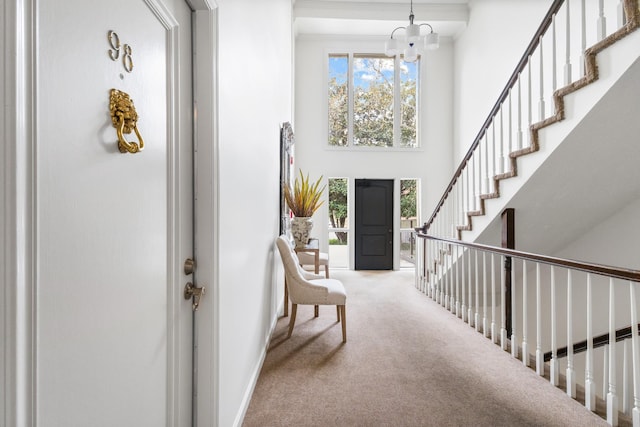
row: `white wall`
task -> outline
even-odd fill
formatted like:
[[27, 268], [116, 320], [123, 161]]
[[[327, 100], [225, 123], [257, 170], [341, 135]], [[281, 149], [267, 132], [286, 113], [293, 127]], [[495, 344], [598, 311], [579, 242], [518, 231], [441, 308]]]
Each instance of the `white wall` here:
[[559, 257], [563, 257], [602, 264], [618, 266], [633, 269], [640, 269], [640, 234], [637, 228], [637, 219], [640, 215], [640, 200], [633, 200], [627, 206], [623, 207], [615, 214], [591, 229], [588, 233], [582, 235], [576, 240], [554, 255]]
[[454, 59], [454, 113], [454, 157], [457, 165], [469, 148], [494, 105], [539, 25], [550, 6], [551, 1], [529, 0], [469, 0], [470, 13], [468, 27], [455, 42]]
[[241, 421], [266, 349], [272, 325], [276, 320], [278, 304], [282, 304], [282, 280], [275, 280], [274, 240], [279, 230], [279, 131], [281, 123], [292, 120], [292, 61], [291, 0], [221, 0], [218, 8], [219, 38], [219, 213], [219, 283], [215, 284], [219, 292], [219, 397], [219, 426], [231, 426]]
[[[423, 62], [420, 127], [420, 151], [334, 149], [327, 146], [328, 125], [327, 116], [327, 55], [332, 52], [339, 53], [349, 49], [365, 53], [383, 53], [384, 39], [358, 39], [347, 37], [300, 36], [296, 41], [295, 118], [293, 125], [295, 137], [295, 172], [300, 168], [311, 177], [345, 177], [350, 179], [352, 186], [354, 178], [384, 179], [419, 178], [422, 182], [420, 223], [425, 221], [440, 198], [453, 172], [451, 144], [452, 132], [452, 43], [443, 39], [438, 50], [427, 52]], [[314, 216], [313, 235], [320, 238], [321, 245], [326, 251], [328, 215], [324, 205]]]
[[[0, 283], [7, 283], [10, 277], [8, 269], [9, 263], [8, 253], [9, 243], [9, 237], [7, 233], [10, 223], [8, 217], [9, 211], [8, 202], [9, 198], [6, 192], [10, 185], [8, 173], [11, 169], [5, 164], [11, 157], [9, 150], [10, 144], [3, 143], [0, 155], [2, 159], [0, 163], [4, 173], [0, 173], [0, 243], [0, 279]], [[13, 349], [5, 322], [9, 316], [8, 309], [4, 302], [10, 300], [9, 286], [2, 286], [4, 295], [0, 296], [0, 328], [3, 332], [2, 345], [4, 351], [0, 352], [0, 401], [0, 414], [8, 414], [7, 407], [8, 396], [11, 389], [4, 367], [7, 366], [6, 353]], [[10, 81], [9, 76], [5, 76], [5, 54], [0, 54], [0, 82], [0, 99], [4, 100], [2, 111], [0, 115], [0, 136], [5, 142], [10, 134], [6, 127], [5, 118], [8, 114], [8, 105], [12, 104], [4, 86]], [[4, 30], [7, 26], [3, 26], [3, 31], [0, 31], [0, 52], [7, 52], [7, 45], [9, 45], [8, 34]], [[10, 415], [1, 415], [0, 422], [7, 423], [10, 419]], [[10, 17], [9, 7], [4, 4], [3, 16]]]

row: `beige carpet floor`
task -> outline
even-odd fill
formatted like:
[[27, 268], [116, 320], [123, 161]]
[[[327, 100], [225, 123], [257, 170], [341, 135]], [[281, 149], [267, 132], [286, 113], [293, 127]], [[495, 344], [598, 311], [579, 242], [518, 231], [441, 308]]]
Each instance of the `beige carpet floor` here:
[[335, 307], [320, 307], [320, 317], [314, 319], [312, 307], [300, 306], [292, 338], [286, 339], [289, 318], [280, 318], [274, 331], [265, 361], [243, 423], [244, 427], [289, 426], [605, 426], [606, 422], [542, 378], [422, 293], [414, 288], [413, 271], [360, 271], [334, 270], [331, 277], [342, 280], [347, 290], [347, 320], [348, 342], [343, 344]]

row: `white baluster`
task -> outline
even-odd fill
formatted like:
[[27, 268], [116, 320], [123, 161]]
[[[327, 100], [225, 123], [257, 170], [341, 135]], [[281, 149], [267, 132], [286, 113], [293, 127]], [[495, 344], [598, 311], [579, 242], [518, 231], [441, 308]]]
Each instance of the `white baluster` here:
[[566, 392], [570, 397], [575, 398], [576, 394], [576, 383], [574, 367], [573, 336], [573, 294], [572, 275], [571, 270], [568, 270], [567, 279], [567, 357], [566, 380]]
[[466, 173], [466, 165], [463, 171], [465, 176], [460, 176], [460, 215], [459, 226], [466, 226], [466, 198], [465, 194], [466, 190], [466, 178], [465, 180]]
[[439, 298], [439, 303], [443, 306], [445, 305], [446, 281], [446, 270], [444, 265], [445, 261], [443, 257], [444, 247], [444, 243], [441, 242], [438, 255], [439, 263], [439, 267], [441, 272], [440, 275]]
[[483, 275], [482, 279], [483, 285], [483, 300], [482, 321], [483, 319], [482, 325], [483, 335], [488, 338], [489, 332], [487, 314], [487, 280], [488, 282], [487, 273], [486, 252], [483, 251], [482, 255], [483, 269]]
[[457, 317], [461, 317], [461, 312], [460, 289], [462, 280], [462, 276], [460, 274], [461, 266], [461, 262], [460, 251], [462, 248], [456, 245], [456, 258], [455, 256], [456, 262], [456, 304], [455, 313]]
[[566, 9], [566, 51], [565, 74], [565, 85], [569, 85], [572, 82], [571, 71], [570, 52], [571, 46], [570, 39], [571, 41], [570, 32], [570, 0], [565, 1]]
[[459, 187], [456, 182], [454, 187], [455, 191], [452, 194], [452, 203], [453, 207], [451, 215], [452, 229], [452, 238], [457, 240], [457, 221], [458, 213], [460, 210], [458, 192], [459, 194]]
[[476, 277], [475, 284], [475, 314], [474, 323], [476, 331], [480, 331], [479, 304], [480, 301], [479, 296], [479, 279], [480, 281], [479, 275], [478, 256], [478, 252], [479, 251], [475, 250], [475, 279]]
[[556, 330], [557, 326], [556, 293], [555, 272], [555, 268], [551, 266], [550, 274], [551, 284], [551, 337], [552, 357], [550, 363], [550, 381], [553, 386], [559, 386], [559, 365], [557, 355], [557, 335]]
[[430, 268], [431, 264], [432, 242], [425, 239], [425, 245], [424, 249], [425, 253], [425, 265], [423, 270], [426, 275], [426, 293], [428, 297], [431, 297], [430, 287], [431, 283], [431, 276]]
[[636, 292], [637, 284], [633, 282], [629, 282], [630, 288], [631, 323], [632, 339], [631, 337], [632, 345], [633, 384], [633, 400], [632, 419], [634, 427], [640, 426], [640, 340], [638, 334], [638, 315], [637, 311], [638, 303], [636, 297]]
[[464, 220], [464, 224], [468, 226], [469, 220], [469, 213], [473, 208], [471, 202], [473, 199], [473, 191], [471, 191], [471, 159], [469, 159], [465, 165], [464, 170], [466, 174], [467, 188], [466, 200], [467, 204], [466, 214]]
[[586, 26], [587, 28], [586, 19], [586, 11], [585, 0], [581, 0], [581, 45], [580, 68], [580, 75], [584, 77], [586, 72], [585, 69], [585, 59], [584, 55], [586, 48]]
[[587, 305], [586, 309], [587, 315], [587, 348], [585, 374], [585, 407], [595, 413], [596, 407], [596, 393], [595, 384], [593, 376], [593, 334], [592, 323], [593, 319], [592, 290], [591, 273], [587, 274]]
[[473, 326], [473, 319], [472, 314], [473, 310], [472, 291], [472, 267], [471, 248], [468, 251], [469, 256], [468, 263], [469, 270], [468, 273], [468, 300], [467, 319], [467, 323], [471, 326]]
[[[443, 255], [444, 247], [444, 243], [441, 243], [440, 250], [438, 254], [439, 262], [439, 267], [441, 272], [440, 277], [440, 303], [444, 308], [445, 304], [446, 284], [447, 276], [447, 272], [445, 264], [446, 260]], [[440, 235], [442, 237], [442, 231]]]
[[485, 186], [484, 184], [485, 189], [484, 194], [488, 194], [491, 193], [490, 186], [490, 181], [489, 158], [489, 148], [488, 131], [488, 127], [485, 134], [485, 165], [484, 170], [485, 180]]
[[[509, 92], [509, 96], [508, 125], [508, 140], [507, 155], [510, 155], [513, 151], [513, 123], [512, 114], [513, 116], [512, 109], [512, 91], [510, 88]], [[511, 171], [510, 163], [507, 163], [507, 159], [505, 156], [505, 171]], [[519, 83], [519, 77], [518, 79], [518, 85]]]
[[443, 243], [442, 250], [440, 255], [442, 264], [443, 276], [443, 290], [441, 298], [441, 302], [442, 306], [446, 309], [447, 308], [448, 294], [448, 288], [449, 270], [447, 265], [448, 263], [448, 258], [445, 253], [445, 243]]
[[430, 294], [431, 298], [435, 301], [436, 297], [436, 285], [437, 287], [436, 278], [435, 256], [436, 246], [436, 241], [430, 241], [431, 248], [430, 253], [431, 254], [428, 269], [434, 274], [430, 274]]
[[618, 398], [616, 388], [616, 367], [615, 344], [616, 340], [615, 329], [615, 295], [614, 282], [613, 278], [610, 278], [609, 291], [609, 371], [608, 375], [609, 379], [609, 388], [606, 399], [607, 403], [607, 422], [613, 426], [617, 426], [618, 422]]
[[435, 300], [436, 286], [437, 286], [436, 279], [436, 270], [435, 259], [436, 241], [430, 241], [430, 254], [428, 267], [427, 267], [430, 272], [430, 295], [433, 300]]
[[465, 279], [467, 274], [466, 269], [465, 261], [467, 249], [466, 251], [464, 247], [462, 249], [462, 254], [461, 259], [462, 263], [461, 292], [461, 299], [462, 297], [461, 306], [461, 317], [463, 322], [466, 322], [467, 318], [466, 313], [466, 300], [465, 287], [466, 283]]
[[522, 286], [523, 298], [523, 306], [522, 310], [523, 322], [522, 354], [522, 361], [525, 366], [529, 366], [529, 355], [527, 338], [528, 318], [528, 296], [527, 273], [527, 269], [526, 262], [524, 259], [522, 263], [523, 275], [523, 282]]
[[[493, 142], [492, 155], [491, 157], [493, 161], [492, 164], [493, 166], [491, 176], [491, 180], [493, 181], [500, 166], [499, 165], [502, 160], [502, 148], [499, 154], [496, 145], [496, 131], [495, 120], [493, 126]], [[500, 133], [502, 133], [502, 104], [500, 104]], [[495, 192], [495, 184], [492, 186], [494, 187], [491, 191], [492, 193]]]
[[599, 0], [598, 4], [599, 6], [599, 13], [597, 25], [597, 33], [598, 41], [603, 40], [606, 36], [606, 18], [604, 15], [604, 0]]
[[482, 193], [483, 184], [482, 159], [482, 139], [480, 139], [477, 147], [475, 151], [475, 164], [476, 170], [475, 168], [476, 184], [477, 184], [475, 196], [477, 204], [477, 208], [479, 209], [480, 204], [480, 197]]
[[536, 262], [536, 373], [542, 377], [544, 374], [544, 355], [542, 349], [542, 317], [541, 308], [542, 304], [541, 293], [541, 287], [540, 264]]
[[527, 120], [528, 118], [527, 127], [527, 132], [528, 146], [531, 147], [533, 142], [531, 138], [531, 131], [530, 131], [533, 120], [532, 114], [533, 108], [532, 82], [531, 59], [531, 55], [529, 55], [527, 67], [528, 73], [528, 94], [527, 92], [528, 99], [528, 103], [527, 107], [528, 109], [528, 113]]
[[521, 80], [521, 74], [518, 77], [518, 95], [517, 118], [517, 139], [516, 150], [519, 150], [523, 148], [523, 142], [522, 119], [522, 103]]
[[626, 415], [630, 415], [630, 409], [631, 399], [630, 386], [631, 378], [629, 366], [629, 339], [625, 339], [623, 342], [623, 365], [622, 388], [623, 388], [622, 395], [622, 406], [621, 411]]
[[540, 95], [539, 104], [539, 120], [541, 121], [545, 119], [545, 111], [544, 88], [544, 76], [543, 43], [543, 39], [542, 34], [539, 38], [539, 56], [540, 60], [539, 69], [540, 74], [539, 79], [539, 97]]
[[556, 14], [553, 14], [552, 19], [552, 92], [554, 93], [557, 88], [557, 50], [556, 27]]
[[473, 202], [472, 209], [474, 212], [477, 211], [477, 200], [478, 194], [476, 184], [476, 165], [475, 156], [476, 152], [475, 151], [472, 155], [471, 159], [472, 167], [472, 186], [473, 196], [472, 200]]
[[437, 268], [437, 262], [436, 264], [437, 254], [438, 242], [432, 240], [432, 255], [429, 268], [434, 272], [431, 275], [431, 296], [434, 301], [437, 301], [437, 289], [438, 285]]
[[448, 309], [455, 315], [455, 290], [456, 270], [454, 267], [455, 258], [454, 257], [454, 246], [448, 244], [448, 250], [449, 254], [448, 255], [450, 267], [449, 265], [449, 288]]
[[516, 327], [517, 322], [516, 297], [516, 277], [515, 258], [512, 258], [511, 277], [511, 294], [512, 320], [511, 318], [512, 326], [511, 344], [512, 346], [512, 357], [517, 358], [518, 354], [517, 325]]
[[414, 264], [414, 279], [415, 277], [414, 287], [419, 288], [419, 281], [421, 277], [419, 266], [420, 262], [419, 256], [420, 252], [419, 249], [419, 244], [417, 248], [416, 246], [416, 260]]
[[450, 235], [452, 239], [456, 238], [455, 230], [456, 224], [456, 216], [458, 211], [457, 200], [458, 200], [457, 193], [457, 187], [454, 181], [451, 191], [448, 195], [448, 199], [451, 199], [451, 208], [449, 222], [450, 220]]
[[500, 285], [501, 305], [501, 328], [500, 333], [501, 347], [503, 351], [507, 351], [507, 340], [506, 317], [506, 295], [505, 272], [504, 267], [506, 263], [506, 257], [502, 255], [500, 260], [501, 264], [500, 273], [501, 281]]
[[609, 344], [605, 344], [604, 348], [603, 373], [603, 396], [606, 396], [608, 391], [609, 382], [608, 378], [609, 370]]
[[[497, 154], [496, 142], [495, 121], [497, 120], [497, 116], [495, 116], [492, 125], [492, 155], [491, 157], [492, 165], [490, 177], [490, 182], [494, 183], [493, 180], [496, 175], [496, 158]], [[495, 190], [495, 188], [492, 188], [490, 192], [493, 193]], [[500, 107], [500, 116], [502, 113], [502, 107]], [[492, 184], [491, 187], [494, 187]]]
[[497, 165], [497, 169], [494, 174], [498, 175], [503, 174], [505, 169], [504, 168], [505, 163], [504, 152], [504, 128], [503, 109], [503, 105], [501, 105], [500, 112], [500, 138], [498, 158]]
[[453, 310], [452, 306], [453, 290], [453, 260], [452, 255], [451, 246], [447, 244], [447, 252], [445, 256], [447, 261], [447, 293], [446, 306], [449, 311]]
[[444, 307], [450, 311], [451, 311], [451, 305], [450, 303], [452, 291], [451, 292], [453, 270], [452, 269], [452, 258], [450, 254], [450, 248], [448, 244], [445, 247], [446, 253], [442, 256], [444, 256], [446, 276], [445, 289], [445, 296]]
[[492, 296], [491, 319], [491, 339], [494, 344], [498, 343], [497, 342], [496, 323], [496, 304], [495, 297], [496, 293], [495, 266], [495, 261], [494, 252], [491, 255], [491, 292]]

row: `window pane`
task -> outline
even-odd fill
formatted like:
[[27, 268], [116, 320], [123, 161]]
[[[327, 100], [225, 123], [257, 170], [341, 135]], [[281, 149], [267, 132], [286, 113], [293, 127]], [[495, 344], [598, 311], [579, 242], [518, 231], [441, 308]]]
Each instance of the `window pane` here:
[[348, 178], [328, 178], [329, 190], [329, 203], [328, 207], [329, 211], [329, 258], [331, 267], [348, 267]]
[[348, 143], [348, 55], [329, 55], [329, 80], [328, 84], [329, 114], [329, 145], [334, 146], [346, 146]]
[[417, 179], [402, 179], [400, 182], [400, 204], [401, 208], [400, 241], [400, 253], [401, 267], [407, 266], [415, 264], [415, 237], [412, 230], [417, 226]]
[[370, 56], [354, 55], [354, 118], [354, 145], [363, 146], [372, 146], [393, 147], [393, 114], [394, 62], [393, 58]]
[[[330, 221], [329, 228], [336, 229], [347, 228], [348, 208], [348, 183], [347, 178], [329, 178], [329, 219]], [[337, 232], [337, 237], [342, 244], [346, 243], [346, 233]]]
[[411, 231], [406, 230], [400, 232], [400, 267], [413, 267], [415, 264], [415, 234]]
[[416, 118], [417, 114], [417, 102], [418, 84], [419, 60], [413, 63], [401, 62], [400, 79], [401, 77], [401, 130], [400, 147], [417, 147], [417, 122]]
[[329, 258], [330, 268], [347, 268], [349, 261], [349, 247], [347, 243], [347, 236], [348, 232], [344, 232], [344, 239], [345, 243], [341, 243], [341, 240], [336, 237], [336, 233], [330, 232], [329, 235]]

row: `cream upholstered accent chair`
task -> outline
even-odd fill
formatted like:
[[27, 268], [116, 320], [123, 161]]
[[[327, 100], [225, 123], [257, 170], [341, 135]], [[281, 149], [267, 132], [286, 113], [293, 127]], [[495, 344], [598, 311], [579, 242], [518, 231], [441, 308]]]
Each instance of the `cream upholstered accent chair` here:
[[292, 304], [288, 334], [290, 338], [294, 327], [298, 304], [311, 305], [337, 305], [337, 319], [341, 322], [343, 342], [346, 342], [346, 291], [341, 281], [334, 279], [323, 278], [323, 276], [307, 272], [301, 268], [298, 258], [289, 241], [285, 236], [280, 236], [275, 240], [283, 262], [285, 273], [285, 281]]
[[[315, 266], [315, 256], [313, 253], [303, 252], [297, 252], [297, 256], [299, 260], [301, 266]], [[319, 252], [319, 265], [324, 267], [325, 278], [329, 278], [329, 258], [328, 253], [324, 252]]]

